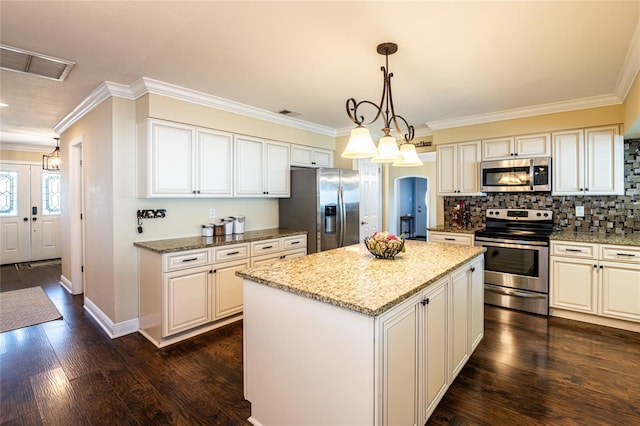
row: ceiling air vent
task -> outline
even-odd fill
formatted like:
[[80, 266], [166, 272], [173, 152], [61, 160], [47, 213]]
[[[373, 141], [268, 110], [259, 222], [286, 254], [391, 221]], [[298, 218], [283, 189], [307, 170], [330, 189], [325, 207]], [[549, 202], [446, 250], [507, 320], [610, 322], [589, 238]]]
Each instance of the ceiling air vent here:
[[64, 81], [69, 73], [75, 62], [64, 60], [4, 45], [0, 45], [0, 68], [59, 81]]
[[290, 117], [296, 117], [302, 115], [299, 113], [295, 112], [285, 109], [282, 110], [277, 112], [280, 114]]

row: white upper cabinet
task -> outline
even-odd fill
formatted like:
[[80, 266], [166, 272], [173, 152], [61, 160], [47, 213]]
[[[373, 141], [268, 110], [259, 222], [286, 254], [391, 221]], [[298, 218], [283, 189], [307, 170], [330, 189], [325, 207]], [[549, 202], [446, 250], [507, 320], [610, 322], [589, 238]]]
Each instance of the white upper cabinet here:
[[481, 144], [478, 140], [474, 142], [469, 142], [437, 146], [438, 189], [438, 195], [479, 195], [479, 169]]
[[326, 150], [297, 145], [291, 145], [291, 166], [308, 167], [316, 168], [323, 167], [333, 167], [333, 152], [329, 150]]
[[617, 125], [553, 133], [553, 188], [552, 195], [622, 195], [624, 191], [623, 172], [623, 141], [619, 133], [619, 127]]
[[232, 157], [232, 134], [201, 129], [192, 126], [153, 119], [149, 119], [138, 124], [137, 133], [137, 196], [144, 198], [162, 197], [167, 198], [203, 196], [210, 197], [227, 197], [232, 195], [231, 175]]
[[196, 186], [199, 195], [227, 197], [232, 196], [233, 190], [233, 175], [232, 171], [233, 159], [233, 135], [231, 134], [211, 130], [197, 129], [197, 146], [196, 157], [198, 162]]
[[541, 134], [523, 135], [519, 136], [499, 138], [482, 141], [482, 160], [495, 160], [515, 158], [530, 158], [551, 156], [551, 136], [548, 132]]
[[236, 136], [235, 145], [235, 184], [234, 197], [290, 197], [290, 145], [261, 139], [243, 136]]

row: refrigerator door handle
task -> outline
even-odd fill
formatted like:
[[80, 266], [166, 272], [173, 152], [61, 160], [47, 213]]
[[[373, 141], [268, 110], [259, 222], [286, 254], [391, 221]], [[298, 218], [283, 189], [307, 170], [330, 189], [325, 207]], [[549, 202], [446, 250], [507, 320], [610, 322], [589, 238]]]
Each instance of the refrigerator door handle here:
[[341, 184], [338, 188], [338, 199], [340, 219], [339, 227], [338, 232], [339, 232], [338, 243], [339, 248], [344, 246], [344, 241], [346, 222], [346, 217], [343, 188]]

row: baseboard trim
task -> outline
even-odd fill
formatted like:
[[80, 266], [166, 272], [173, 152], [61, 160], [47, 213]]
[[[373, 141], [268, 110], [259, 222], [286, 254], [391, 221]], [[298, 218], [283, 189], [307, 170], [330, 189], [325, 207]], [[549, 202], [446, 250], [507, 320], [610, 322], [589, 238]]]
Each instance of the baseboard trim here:
[[621, 320], [590, 314], [571, 311], [555, 308], [550, 308], [550, 315], [567, 319], [580, 321], [598, 325], [621, 329], [634, 332], [640, 332], [640, 324], [634, 322]]
[[129, 334], [137, 332], [139, 327], [139, 322], [137, 318], [118, 323], [114, 323], [104, 312], [100, 310], [98, 306], [93, 303], [89, 298], [85, 297], [84, 300], [84, 307], [87, 312], [92, 317], [111, 339], [114, 339]]
[[73, 295], [73, 294], [72, 290], [73, 286], [72, 282], [63, 275], [61, 275], [60, 278], [60, 283], [61, 285], [68, 293]]

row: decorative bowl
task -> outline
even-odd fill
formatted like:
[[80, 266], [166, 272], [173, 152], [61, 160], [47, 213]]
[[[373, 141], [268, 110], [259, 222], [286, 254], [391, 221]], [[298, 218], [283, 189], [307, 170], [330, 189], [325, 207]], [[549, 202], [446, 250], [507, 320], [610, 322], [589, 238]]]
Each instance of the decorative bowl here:
[[399, 253], [405, 251], [403, 235], [399, 236], [386, 232], [377, 232], [370, 236], [364, 238], [364, 243], [369, 252], [377, 258], [384, 259], [392, 259]]

